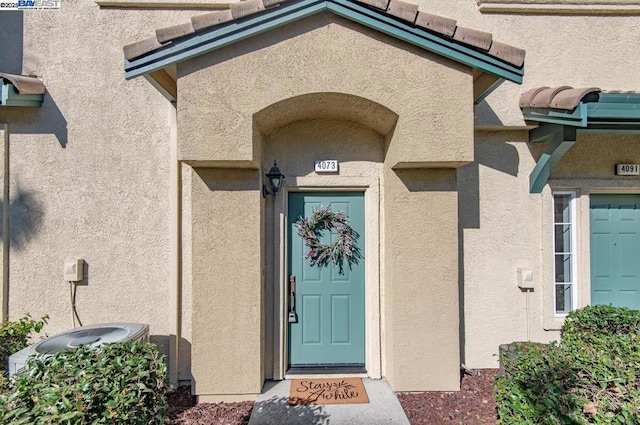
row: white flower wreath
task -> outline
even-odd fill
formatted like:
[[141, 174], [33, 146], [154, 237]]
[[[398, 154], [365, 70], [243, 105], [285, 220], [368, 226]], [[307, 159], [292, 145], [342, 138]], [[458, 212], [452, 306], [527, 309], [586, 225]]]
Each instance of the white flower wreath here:
[[[339, 275], [344, 274], [344, 262], [346, 261], [350, 269], [353, 263], [357, 264], [362, 257], [361, 252], [356, 243], [359, 235], [348, 223], [348, 218], [344, 213], [332, 211], [330, 207], [321, 207], [314, 209], [312, 216], [307, 218], [301, 217], [296, 221], [297, 232], [302, 238], [308, 250], [304, 257], [310, 259], [312, 266], [324, 267], [330, 263], [339, 268]], [[320, 244], [320, 233], [323, 229], [336, 231], [338, 235], [337, 241], [328, 244]]]

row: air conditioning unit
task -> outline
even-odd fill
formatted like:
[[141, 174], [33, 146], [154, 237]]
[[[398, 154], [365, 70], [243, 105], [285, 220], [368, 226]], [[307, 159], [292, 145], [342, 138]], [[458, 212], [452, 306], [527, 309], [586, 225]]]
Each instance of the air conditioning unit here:
[[79, 327], [74, 329], [51, 336], [27, 347], [11, 355], [8, 361], [9, 377], [24, 368], [28, 358], [33, 355], [48, 357], [58, 352], [74, 349], [80, 345], [97, 347], [103, 344], [129, 341], [138, 342], [149, 342], [149, 325], [137, 323], [107, 323]]

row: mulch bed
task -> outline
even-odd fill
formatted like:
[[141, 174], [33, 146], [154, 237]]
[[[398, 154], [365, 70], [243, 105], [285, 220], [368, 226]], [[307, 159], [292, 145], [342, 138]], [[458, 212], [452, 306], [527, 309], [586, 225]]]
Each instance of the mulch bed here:
[[461, 424], [468, 425], [497, 424], [497, 417], [493, 386], [494, 378], [497, 373], [497, 369], [480, 369], [477, 376], [463, 375], [461, 385], [461, 390], [457, 392], [442, 392], [408, 393], [398, 394], [398, 398], [409, 420], [412, 425], [431, 424]]
[[[401, 393], [398, 397], [403, 408], [412, 425], [433, 424], [447, 424], [484, 425], [497, 423], [496, 408], [493, 395], [493, 383], [497, 370], [493, 369], [480, 369], [478, 376], [463, 375], [461, 383], [461, 391], [453, 392]], [[206, 403], [196, 404], [195, 399], [190, 393], [190, 387], [181, 387], [177, 390], [167, 394], [169, 404], [167, 425], [244, 425], [248, 424], [254, 402], [222, 403]]]

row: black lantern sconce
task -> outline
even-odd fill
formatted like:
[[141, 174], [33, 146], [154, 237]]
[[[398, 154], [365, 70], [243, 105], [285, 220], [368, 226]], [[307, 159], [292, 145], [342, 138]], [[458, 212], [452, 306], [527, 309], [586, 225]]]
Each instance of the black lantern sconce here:
[[267, 179], [267, 183], [263, 184], [262, 191], [263, 197], [271, 196], [275, 197], [279, 191], [282, 185], [283, 181], [285, 177], [281, 172], [277, 166], [276, 161], [274, 161], [274, 164], [266, 175]]

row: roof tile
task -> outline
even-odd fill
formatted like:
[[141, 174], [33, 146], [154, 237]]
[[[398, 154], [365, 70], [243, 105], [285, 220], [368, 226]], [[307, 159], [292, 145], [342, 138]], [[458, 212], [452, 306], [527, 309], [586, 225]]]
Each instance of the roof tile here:
[[450, 37], [454, 34], [457, 24], [456, 20], [451, 19], [444, 17], [427, 13], [420, 11], [418, 14], [415, 24], [420, 27]]
[[357, 0], [358, 2], [363, 3], [376, 8], [379, 9], [386, 11], [389, 3], [389, 0]]
[[191, 23], [195, 31], [200, 31], [207, 28], [211, 27], [233, 20], [233, 17], [230, 10], [227, 9], [202, 15], [199, 15], [191, 17]]
[[195, 32], [190, 20], [189, 22], [182, 24], [164, 28], [158, 29], [156, 31], [156, 37], [159, 43], [163, 43], [187, 35], [192, 34]]
[[524, 50], [497, 41], [493, 41], [489, 50], [489, 54], [515, 66], [521, 67], [524, 64], [525, 52]]
[[418, 11], [418, 5], [400, 0], [390, 0], [386, 12], [394, 16], [409, 22], [413, 24], [415, 22]]
[[453, 38], [458, 41], [463, 43], [486, 51], [490, 48], [492, 41], [492, 37], [491, 33], [481, 31], [459, 26], [457, 26]]
[[127, 45], [123, 48], [125, 57], [128, 61], [144, 55], [158, 49], [162, 47], [167, 44], [162, 44], [158, 41], [156, 37], [146, 39]]
[[571, 110], [575, 109], [582, 99], [587, 95], [591, 93], [598, 93], [602, 90], [594, 86], [589, 88], [575, 88], [564, 90], [558, 93], [551, 101], [551, 107], [557, 109]]
[[[515, 66], [523, 67], [525, 51], [499, 42], [492, 42], [492, 35], [489, 33], [458, 26], [455, 20], [440, 16], [418, 11], [418, 5], [402, 0], [353, 0], [379, 10], [408, 22], [428, 31], [452, 38], [456, 41], [482, 50], [489, 55]], [[231, 3], [228, 9], [192, 17], [187, 23], [157, 30], [155, 37], [124, 46], [124, 53], [127, 60], [132, 60], [165, 46], [175, 39], [214, 27], [264, 10], [269, 7], [277, 5], [288, 0], [243, 0]]]
[[265, 7], [262, 0], [247, 0], [237, 3], [231, 3], [230, 8], [233, 19], [238, 19], [261, 11], [265, 9]]
[[19, 94], [24, 95], [36, 95], [45, 94], [46, 90], [44, 83], [35, 77], [20, 75], [4, 73], [0, 73], [0, 84], [2, 79], [8, 80], [16, 89]]
[[559, 86], [561, 87], [547, 88], [540, 91], [531, 99], [530, 103], [530, 107], [539, 108], [550, 108], [552, 100], [559, 92], [573, 88], [569, 86]]

